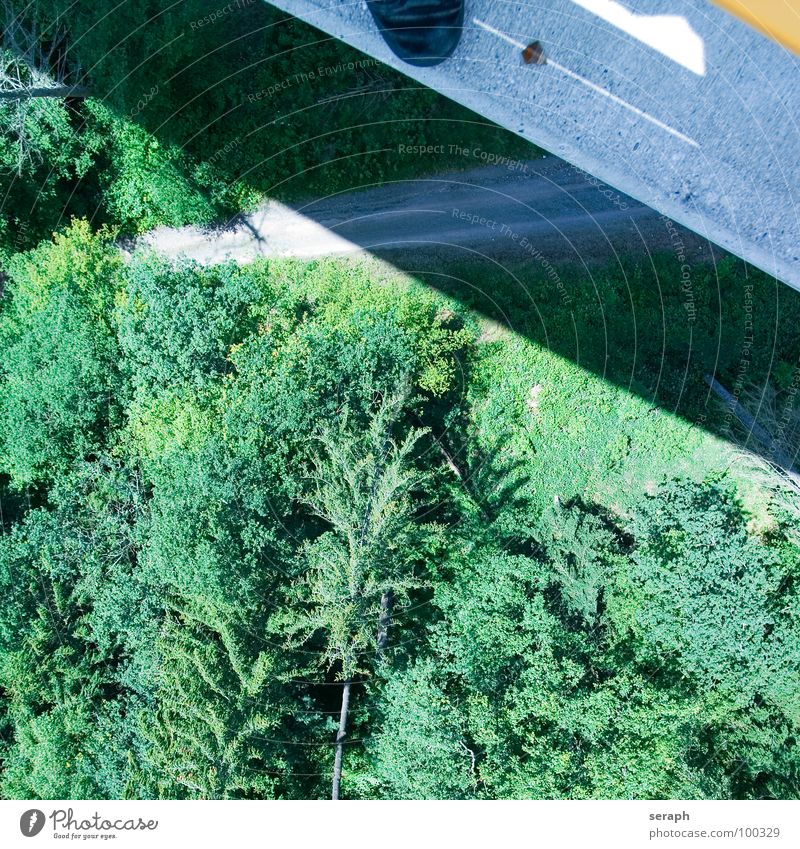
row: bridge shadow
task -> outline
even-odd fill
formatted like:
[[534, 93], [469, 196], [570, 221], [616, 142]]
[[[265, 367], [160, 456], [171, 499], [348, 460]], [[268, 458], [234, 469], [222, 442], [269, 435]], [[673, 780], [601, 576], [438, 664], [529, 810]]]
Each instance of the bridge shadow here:
[[490, 321], [517, 333], [621, 388], [759, 456], [794, 476], [800, 442], [798, 391], [800, 384], [800, 294], [671, 222], [658, 219], [667, 236], [651, 238], [646, 217], [634, 222], [628, 231], [585, 233], [568, 245], [581, 256], [566, 262], [565, 247], [554, 237], [531, 240], [536, 258], [525, 247], [516, 252], [506, 244], [465, 246], [418, 244], [413, 251], [393, 245], [363, 245], [369, 252], [484, 315]]
[[[326, 230], [331, 253], [359, 250], [375, 256], [485, 316], [491, 324], [505, 327], [658, 407], [754, 453], [792, 474], [797, 457], [800, 435], [797, 391], [800, 386], [800, 293], [722, 250], [707, 240], [552, 156], [524, 162], [515, 161], [453, 174], [408, 179], [379, 186], [361, 184], [356, 205], [351, 191], [288, 204], [313, 242]], [[270, 218], [250, 218], [248, 228], [270, 230]]]
[[[121, 198], [132, 196], [130, 170], [147, 185], [153, 215], [171, 224], [188, 223], [202, 205], [206, 221], [243, 225], [238, 210], [258, 197], [274, 198], [320, 226], [602, 378], [720, 436], [740, 442], [767, 459], [795, 459], [794, 411], [800, 377], [800, 294], [730, 256], [717, 247], [565, 164], [536, 160], [537, 151], [522, 140], [342, 44], [260, 2], [228, 4], [223, 11], [213, 0], [195, 0], [144, 16], [136, 3], [65, 3], [60, 15], [70, 31], [75, 83], [86, 84], [114, 120], [107, 130], [109, 139], [133, 126], [146, 133], [141, 162], [120, 161], [111, 141], [97, 156], [98, 166], [59, 190], [59, 214], [47, 223], [55, 230], [75, 212], [88, 215], [96, 225], [120, 217]], [[344, 192], [384, 184], [367, 218], [347, 210]], [[72, 118], [76, 133], [84, 132], [89, 116], [78, 110]], [[727, 409], [709, 384], [712, 376], [729, 394]], [[177, 193], [194, 193], [203, 203], [179, 205]], [[445, 180], [419, 177], [419, 173], [454, 175]], [[386, 216], [392, 216], [394, 234], [387, 236]]]

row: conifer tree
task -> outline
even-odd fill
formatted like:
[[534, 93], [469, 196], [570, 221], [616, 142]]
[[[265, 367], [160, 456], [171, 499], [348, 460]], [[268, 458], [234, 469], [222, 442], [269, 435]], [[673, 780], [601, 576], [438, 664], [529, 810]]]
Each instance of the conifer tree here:
[[301, 584], [307, 611], [297, 626], [308, 637], [320, 630], [326, 637], [322, 664], [335, 668], [337, 677], [342, 683], [342, 698], [332, 782], [332, 799], [339, 799], [343, 756], [352, 684], [359, 675], [367, 674], [375, 661], [375, 654], [386, 647], [388, 640], [390, 598], [404, 598], [415, 582], [406, 548], [412, 517], [411, 492], [421, 484], [421, 477], [413, 467], [412, 451], [425, 431], [409, 430], [397, 440], [392, 433], [399, 426], [408, 390], [403, 389], [378, 398], [365, 431], [357, 428], [345, 412], [337, 426], [321, 428], [317, 438], [320, 447], [312, 459], [312, 485], [306, 503], [329, 528], [306, 549], [307, 572]]

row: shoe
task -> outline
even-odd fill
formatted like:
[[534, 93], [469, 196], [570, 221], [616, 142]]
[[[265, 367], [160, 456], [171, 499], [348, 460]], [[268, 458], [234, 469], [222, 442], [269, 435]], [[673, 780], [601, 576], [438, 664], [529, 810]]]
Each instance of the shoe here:
[[409, 64], [422, 67], [438, 65], [453, 53], [460, 39], [464, 21], [464, 0], [367, 0], [367, 4], [385, 41], [395, 55]]

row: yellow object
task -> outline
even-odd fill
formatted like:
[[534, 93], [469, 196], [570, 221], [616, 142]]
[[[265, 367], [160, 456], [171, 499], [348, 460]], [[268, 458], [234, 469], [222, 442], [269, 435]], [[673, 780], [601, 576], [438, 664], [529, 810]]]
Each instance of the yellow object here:
[[713, 0], [716, 4], [760, 31], [800, 56], [800, 0]]

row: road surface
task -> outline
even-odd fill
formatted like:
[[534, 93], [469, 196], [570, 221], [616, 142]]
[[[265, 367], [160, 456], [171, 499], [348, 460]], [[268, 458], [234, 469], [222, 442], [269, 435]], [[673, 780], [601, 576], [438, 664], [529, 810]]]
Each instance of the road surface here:
[[658, 214], [554, 156], [536, 160], [495, 165], [376, 186], [322, 198], [292, 207], [271, 200], [254, 212], [213, 228], [158, 228], [140, 242], [170, 257], [184, 256], [205, 264], [231, 259], [244, 264], [260, 256], [309, 258], [366, 252], [386, 257], [398, 252], [465, 253], [475, 251], [502, 258], [529, 257], [556, 262], [609, 261], [617, 251], [631, 255], [666, 248], [703, 252], [703, 241]]

